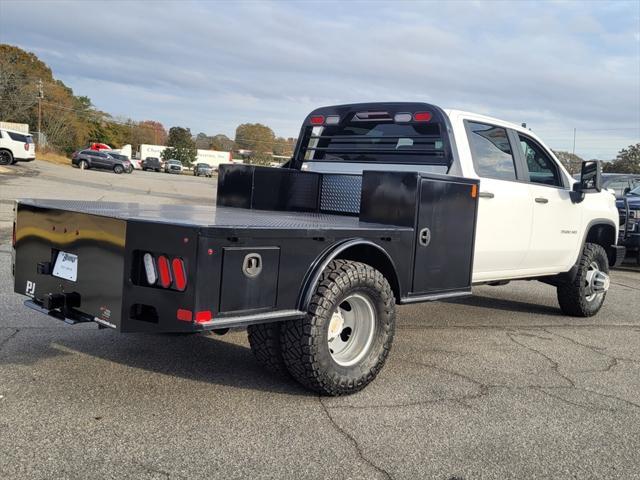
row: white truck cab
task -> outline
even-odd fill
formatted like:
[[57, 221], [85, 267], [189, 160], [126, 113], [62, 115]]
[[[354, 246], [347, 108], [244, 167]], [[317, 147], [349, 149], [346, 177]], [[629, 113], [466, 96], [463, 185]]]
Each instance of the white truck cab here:
[[571, 197], [574, 180], [554, 155], [534, 133], [523, 127], [486, 116], [449, 109], [446, 114], [450, 120], [456, 144], [462, 176], [480, 179], [479, 208], [475, 248], [473, 282], [486, 282], [551, 275], [567, 271], [575, 264], [590, 229], [595, 226], [599, 235], [606, 235], [611, 245], [616, 243], [618, 215], [614, 197], [605, 191], [591, 193], [577, 204]]
[[[600, 307], [609, 284], [608, 268], [621, 260], [625, 250], [617, 245], [619, 216], [614, 195], [598, 188], [588, 189], [588, 193], [573, 191], [576, 183], [553, 153], [532, 131], [515, 124], [475, 113], [446, 109], [440, 110], [446, 119], [452, 160], [449, 165], [426, 162], [366, 162], [316, 161], [314, 157], [304, 159], [301, 169], [326, 173], [349, 173], [360, 174], [365, 170], [407, 170], [434, 173], [446, 173], [480, 180], [479, 206], [474, 251], [472, 283], [502, 283], [518, 279], [538, 279], [558, 287], [558, 297], [564, 312], [583, 316], [595, 314]], [[390, 137], [399, 151], [416, 137], [398, 138], [394, 132]], [[384, 128], [374, 129], [375, 135], [383, 135]], [[578, 302], [576, 290], [582, 293]]]

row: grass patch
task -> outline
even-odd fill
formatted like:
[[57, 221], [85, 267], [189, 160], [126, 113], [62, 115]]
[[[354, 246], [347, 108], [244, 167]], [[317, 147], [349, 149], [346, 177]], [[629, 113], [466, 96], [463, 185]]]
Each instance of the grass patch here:
[[52, 150], [48, 150], [44, 149], [46, 150], [41, 150], [36, 153], [36, 159], [56, 164], [67, 165], [71, 165], [71, 159]]

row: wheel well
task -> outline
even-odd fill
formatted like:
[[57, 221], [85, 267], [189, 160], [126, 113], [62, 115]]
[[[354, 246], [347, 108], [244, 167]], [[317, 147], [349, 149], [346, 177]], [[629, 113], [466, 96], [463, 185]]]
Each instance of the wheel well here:
[[600, 245], [606, 251], [609, 258], [609, 263], [615, 262], [615, 253], [611, 246], [615, 244], [617, 236], [617, 230], [613, 225], [601, 223], [603, 224], [597, 224], [590, 227], [585, 240], [585, 243], [592, 243]]
[[346, 249], [338, 254], [335, 258], [355, 261], [367, 264], [381, 272], [388, 281], [395, 296], [396, 302], [400, 302], [400, 288], [396, 270], [391, 260], [385, 252], [381, 249], [369, 244], [357, 244]]

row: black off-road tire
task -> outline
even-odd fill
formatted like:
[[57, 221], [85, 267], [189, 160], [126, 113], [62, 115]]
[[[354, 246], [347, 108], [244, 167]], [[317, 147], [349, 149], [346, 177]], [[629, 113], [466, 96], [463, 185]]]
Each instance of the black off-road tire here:
[[[395, 299], [391, 288], [385, 277], [377, 270], [367, 264], [343, 260], [336, 260], [331, 262], [322, 274], [319, 284], [311, 300], [307, 315], [301, 319], [282, 323], [280, 339], [283, 359], [290, 374], [305, 387], [324, 395], [338, 396], [354, 393], [362, 389], [374, 379], [382, 368], [391, 349], [395, 328]], [[332, 356], [328, 344], [328, 330], [332, 315], [345, 299], [355, 293], [365, 296], [370, 300], [376, 315], [373, 338], [365, 356], [355, 364], [348, 366], [343, 366], [337, 363]]]
[[273, 323], [266, 323], [247, 326], [248, 338], [252, 352], [260, 364], [268, 371], [274, 374], [281, 375], [289, 375], [283, 359], [280, 343], [280, 321]]
[[14, 163], [14, 158], [11, 151], [7, 150], [0, 150], [0, 165], [10, 165]]
[[604, 302], [606, 296], [606, 292], [597, 296], [592, 301], [587, 300], [588, 294], [586, 282], [586, 276], [590, 265], [593, 261], [597, 263], [600, 271], [609, 274], [609, 265], [607, 255], [603, 247], [597, 244], [590, 243], [586, 243], [583, 248], [581, 256], [578, 262], [578, 270], [573, 282], [563, 282], [557, 285], [557, 296], [560, 307], [564, 314], [577, 317], [589, 317], [597, 314]]

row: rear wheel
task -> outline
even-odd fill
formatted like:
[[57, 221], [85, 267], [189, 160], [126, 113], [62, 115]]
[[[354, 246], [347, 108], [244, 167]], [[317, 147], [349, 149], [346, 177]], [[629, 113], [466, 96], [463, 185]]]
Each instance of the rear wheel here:
[[114, 173], [119, 174], [120, 174], [124, 172], [124, 167], [121, 165], [115, 165], [113, 168]]
[[82, 170], [88, 169], [89, 167], [89, 166], [88, 162], [84, 160], [80, 160], [78, 164], [78, 167]]
[[282, 375], [287, 374], [287, 369], [284, 362], [280, 345], [280, 330], [281, 326], [279, 322], [269, 323], [251, 325], [247, 327], [248, 338], [252, 352], [260, 364], [267, 370], [272, 373]]
[[577, 274], [572, 282], [563, 282], [557, 286], [557, 296], [561, 309], [565, 314], [578, 317], [589, 317], [595, 315], [603, 305], [610, 282], [608, 257], [604, 249], [599, 245], [586, 242], [579, 261]]
[[129, 166], [125, 169], [126, 173], [131, 174], [133, 171], [133, 166]]
[[384, 365], [392, 344], [395, 327], [395, 300], [389, 284], [383, 275], [371, 266], [362, 263], [335, 259], [325, 270], [310, 303], [307, 315], [302, 319], [283, 323], [281, 333], [281, 344], [283, 360], [292, 376], [306, 387], [322, 394], [335, 396], [354, 393], [362, 389], [373, 380]]
[[10, 151], [6, 150], [0, 150], [0, 165], [9, 165], [15, 162], [12, 154]]

